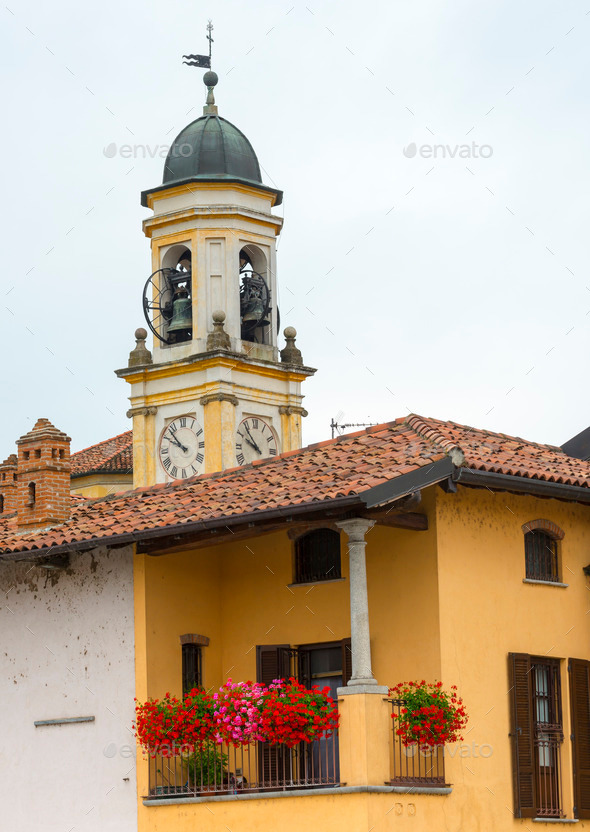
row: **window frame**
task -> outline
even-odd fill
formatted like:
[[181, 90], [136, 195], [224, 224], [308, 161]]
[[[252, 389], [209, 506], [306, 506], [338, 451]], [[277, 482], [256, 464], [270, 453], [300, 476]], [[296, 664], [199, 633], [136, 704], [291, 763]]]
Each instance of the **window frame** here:
[[[557, 585], [561, 585], [561, 547], [560, 542], [563, 538], [565, 533], [553, 522], [543, 519], [537, 519], [523, 524], [522, 529], [524, 537], [525, 572], [525, 582], [540, 582]], [[550, 550], [550, 557], [545, 553], [545, 549]]]
[[181, 644], [182, 658], [182, 692], [184, 696], [192, 690], [196, 688], [203, 688], [203, 662], [202, 645], [190, 642], [186, 642]]
[[[513, 761], [512, 766], [514, 790], [515, 818], [559, 819], [564, 817], [562, 750], [564, 741], [562, 679], [563, 659], [519, 653], [509, 653], [511, 708], [511, 732]], [[546, 684], [540, 690], [537, 668], [545, 668]], [[550, 721], [539, 721], [539, 715], [544, 709]]]
[[[303, 585], [342, 580], [342, 541], [340, 532], [327, 524], [318, 528], [306, 530], [294, 539], [293, 552], [293, 580], [291, 585]], [[313, 537], [317, 538], [324, 534], [324, 540], [332, 539], [330, 545], [334, 544], [334, 550], [325, 554], [323, 552], [313, 551]], [[306, 542], [311, 543], [310, 550], [306, 552], [301, 551]], [[319, 558], [324, 557], [324, 563], [312, 563]], [[320, 538], [315, 545], [321, 548], [322, 542]], [[333, 562], [330, 566], [329, 557], [333, 557]], [[304, 564], [300, 561], [307, 559], [308, 563]]]

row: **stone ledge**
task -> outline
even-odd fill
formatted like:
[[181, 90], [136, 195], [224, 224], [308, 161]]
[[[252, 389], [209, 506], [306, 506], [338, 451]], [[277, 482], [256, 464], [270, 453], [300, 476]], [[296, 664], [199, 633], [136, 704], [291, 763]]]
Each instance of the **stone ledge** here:
[[340, 786], [280, 791], [248, 793], [239, 795], [235, 794], [221, 794], [202, 797], [182, 797], [143, 798], [143, 805], [150, 807], [212, 802], [219, 802], [272, 799], [279, 798], [304, 797], [326, 795], [338, 795], [364, 793], [399, 794], [418, 794], [447, 795], [452, 793], [452, 787], [432, 787], [374, 786]]
[[532, 821], [536, 823], [555, 823], [568, 824], [577, 823], [580, 821], [577, 819], [555, 818], [533, 818]]
[[525, 578], [522, 583], [557, 587], [566, 588], [570, 585], [565, 583], [560, 582], [548, 581], [535, 579], [531, 579]]
[[310, 586], [321, 586], [325, 584], [330, 584], [338, 582], [342, 582], [347, 579], [343, 577], [339, 577], [341, 578], [336, 578], [324, 580], [303, 582], [291, 583], [286, 585], [287, 587], [292, 588]]

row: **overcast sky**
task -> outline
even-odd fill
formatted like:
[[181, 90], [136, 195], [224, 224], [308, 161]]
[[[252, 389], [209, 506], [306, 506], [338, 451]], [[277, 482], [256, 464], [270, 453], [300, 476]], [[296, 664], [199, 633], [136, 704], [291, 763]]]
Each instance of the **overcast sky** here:
[[[204, 97], [202, 70], [182, 66], [182, 53], [206, 51], [205, 25], [213, 17], [218, 112], [249, 136], [268, 183], [284, 190], [284, 228], [277, 253], [282, 323], [296, 326], [304, 361], [319, 370], [305, 385], [304, 443], [327, 439], [332, 416], [343, 422], [384, 422], [413, 411], [558, 445], [590, 424], [586, 372], [590, 310], [588, 231], [588, 91], [590, 14], [587, 2], [366, 2], [310, 0], [309, 5], [239, 0], [75, 3], [62, 0], [9, 0], [3, 16], [1, 59], [4, 77], [2, 329], [2, 458], [14, 450], [13, 442], [44, 415], [72, 436], [74, 451], [130, 428], [126, 385], [112, 370], [125, 366], [136, 326], [142, 325], [141, 292], [150, 270], [149, 243], [141, 231], [140, 191], [160, 184], [166, 146], [183, 126], [201, 114]], [[131, 159], [123, 145], [139, 146]]]

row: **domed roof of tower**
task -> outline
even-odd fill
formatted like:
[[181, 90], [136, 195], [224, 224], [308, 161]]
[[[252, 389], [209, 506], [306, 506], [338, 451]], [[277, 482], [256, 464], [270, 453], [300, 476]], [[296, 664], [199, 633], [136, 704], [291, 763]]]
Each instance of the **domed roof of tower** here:
[[151, 201], [158, 193], [176, 185], [188, 185], [192, 182], [234, 182], [253, 186], [269, 195], [274, 207], [282, 203], [282, 191], [262, 183], [260, 168], [256, 154], [249, 140], [235, 125], [218, 115], [213, 90], [218, 81], [218, 75], [210, 70], [203, 75], [203, 81], [207, 87], [208, 93], [202, 116], [189, 124], [177, 135], [169, 150], [164, 167], [163, 185], [141, 192], [141, 204], [151, 208]]
[[214, 113], [207, 113], [184, 128], [178, 135], [172, 144], [165, 162], [163, 180], [164, 184], [194, 178], [240, 179], [262, 185], [259, 163], [254, 150], [248, 139], [236, 126]]

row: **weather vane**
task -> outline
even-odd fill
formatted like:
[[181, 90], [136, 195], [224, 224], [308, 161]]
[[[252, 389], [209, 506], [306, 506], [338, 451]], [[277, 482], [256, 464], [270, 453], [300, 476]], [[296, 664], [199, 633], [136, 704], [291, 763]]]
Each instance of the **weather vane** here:
[[207, 26], [207, 39], [209, 42], [209, 55], [196, 55], [198, 54], [183, 55], [184, 58], [189, 60], [182, 60], [185, 65], [211, 69], [211, 51], [213, 39], [212, 36], [213, 25], [211, 20], [209, 20]]

